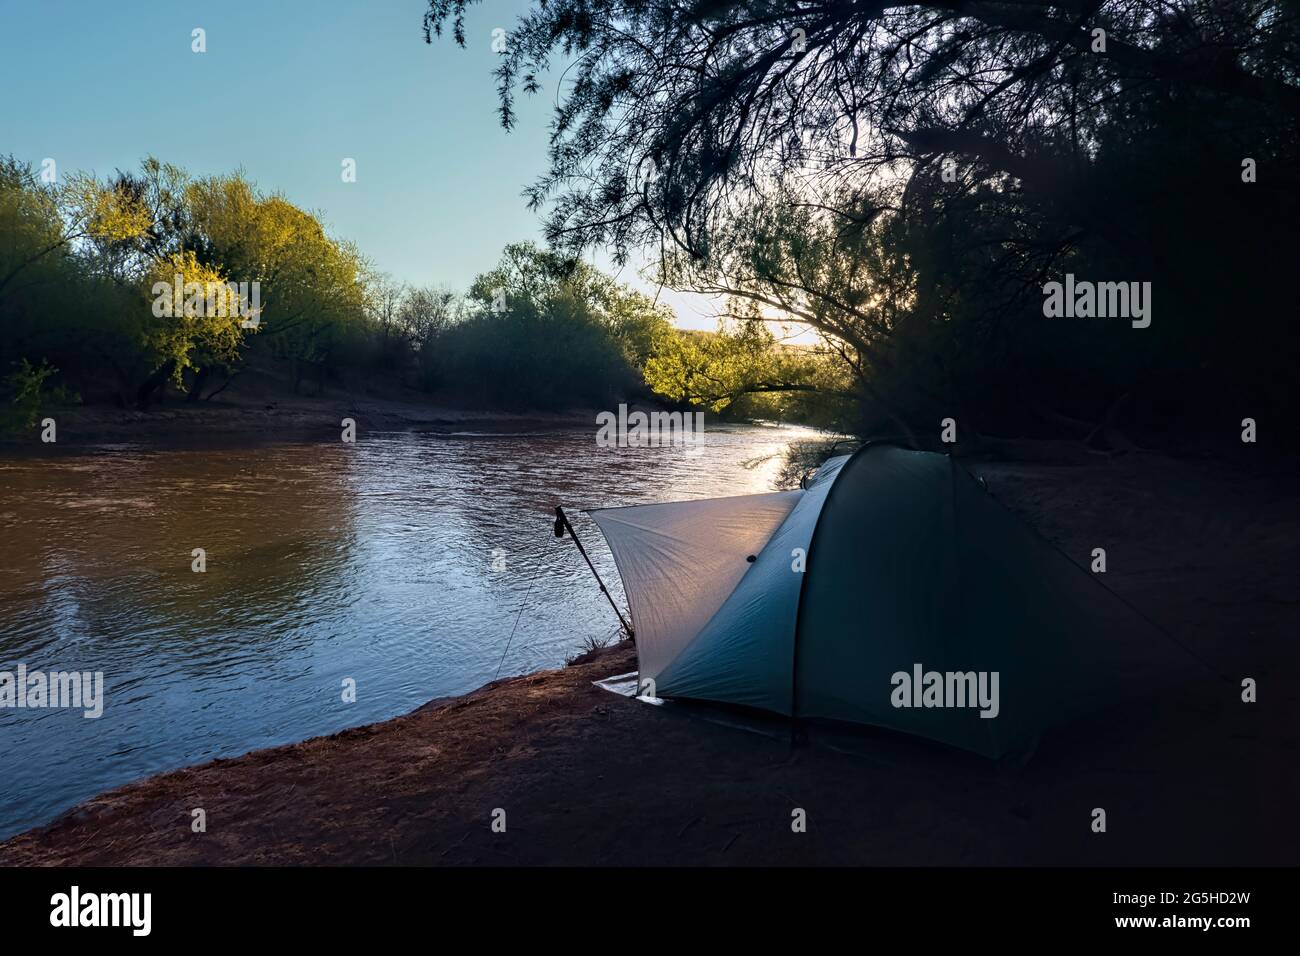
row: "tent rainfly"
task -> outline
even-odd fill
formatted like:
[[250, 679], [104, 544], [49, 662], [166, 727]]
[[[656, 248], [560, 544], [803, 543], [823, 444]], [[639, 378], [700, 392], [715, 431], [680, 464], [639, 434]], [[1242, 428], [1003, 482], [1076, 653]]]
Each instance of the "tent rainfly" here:
[[590, 513], [608, 542], [625, 587], [637, 641], [640, 685], [653, 696], [739, 705], [798, 718], [877, 726], [925, 737], [991, 757], [1031, 752], [1045, 728], [1189, 675], [1189, 659], [1160, 631], [992, 498], [980, 483], [948, 456], [874, 443], [826, 462], [801, 490], [595, 510]]

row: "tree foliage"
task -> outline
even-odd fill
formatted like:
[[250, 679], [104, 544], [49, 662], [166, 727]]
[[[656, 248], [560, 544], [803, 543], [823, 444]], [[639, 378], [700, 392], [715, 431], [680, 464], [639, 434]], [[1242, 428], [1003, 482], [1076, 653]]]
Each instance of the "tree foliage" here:
[[[550, 145], [550, 167], [529, 195], [545, 216], [547, 239], [568, 254], [590, 247], [661, 249], [665, 277], [687, 287], [727, 291], [809, 322], [841, 356], [862, 394], [862, 429], [958, 414], [978, 429], [1019, 432], [1072, 415], [1094, 421], [1127, 397], [1130, 417], [1150, 429], [1225, 425], [1249, 409], [1294, 408], [1296, 344], [1289, 330], [1288, 262], [1294, 259], [1300, 107], [1300, 9], [1286, 0], [1001, 0], [825, 3], [814, 0], [550, 0], [536, 4], [515, 25], [497, 73], [504, 124], [514, 123], [517, 92], [534, 92], [547, 69], [566, 67]], [[1095, 280], [1151, 281], [1157, 312], [1151, 329], [1125, 335], [1118, 324], [1046, 324], [1041, 308], [1043, 283], [1070, 272]], [[430, 0], [425, 33], [450, 27], [458, 39], [469, 0]], [[1256, 182], [1242, 177], [1248, 158], [1259, 171]]]
[[501, 404], [525, 403], [545, 408], [587, 404], [604, 407], [644, 389], [641, 370], [664, 331], [669, 330], [671, 313], [584, 262], [567, 258], [529, 243], [508, 244], [497, 267], [477, 277], [469, 289], [470, 313], [441, 338], [439, 385]]
[[830, 361], [821, 349], [782, 345], [766, 325], [758, 322], [723, 323], [716, 332], [691, 332], [674, 329], [663, 330], [645, 367], [645, 381], [655, 393], [676, 401], [743, 418], [762, 418], [834, 426], [844, 422], [850, 383], [841, 366]]
[[330, 236], [318, 218], [279, 195], [263, 193], [241, 173], [194, 179], [179, 168], [149, 158], [137, 172], [119, 172], [103, 182], [79, 173], [60, 186], [46, 185], [26, 166], [12, 159], [0, 164], [0, 344], [0, 362], [13, 372], [0, 376], [0, 399], [22, 406], [21, 421], [30, 420], [32, 403], [55, 398], [69, 382], [93, 399], [108, 391], [120, 402], [144, 407], [178, 391], [194, 402], [219, 394], [249, 368], [288, 379], [294, 392], [313, 381], [317, 394], [346, 372], [386, 388], [404, 385], [442, 394], [442, 398], [524, 408], [600, 407], [649, 393], [642, 372], [661, 342], [671, 340], [671, 312], [584, 262], [524, 243], [508, 245], [498, 266], [475, 279], [464, 297], [448, 288], [407, 286], [379, 272], [353, 245]]
[[[240, 173], [193, 180], [181, 169], [150, 157], [136, 173], [120, 172], [103, 182], [84, 172], [71, 175], [60, 185], [43, 183], [29, 167], [11, 158], [0, 164], [0, 349], [7, 365], [25, 359], [56, 362], [63, 375], [95, 386], [107, 370], [119, 400], [147, 405], [170, 383], [197, 398], [213, 370], [230, 371], [255, 343], [274, 358], [325, 367], [340, 356], [363, 352], [367, 342], [365, 265], [355, 247], [329, 237], [318, 218], [277, 195], [264, 195]], [[195, 300], [184, 287], [192, 282], [204, 292]], [[238, 299], [226, 285], [231, 282], [247, 297]]]

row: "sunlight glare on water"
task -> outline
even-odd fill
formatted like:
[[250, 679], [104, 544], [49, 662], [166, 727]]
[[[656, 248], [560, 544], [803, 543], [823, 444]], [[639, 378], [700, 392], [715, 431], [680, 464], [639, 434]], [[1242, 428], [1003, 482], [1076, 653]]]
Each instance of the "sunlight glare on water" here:
[[[407, 712], [432, 698], [466, 692], [494, 678], [562, 664], [589, 640], [613, 636], [617, 622], [572, 543], [552, 536], [553, 507], [562, 503], [621, 608], [626, 606], [610, 554], [584, 508], [772, 491], [787, 444], [815, 433], [795, 427], [719, 426], [707, 429], [701, 448], [608, 449], [596, 447], [591, 430], [519, 434], [370, 434], [355, 445], [286, 444], [241, 449], [148, 451], [120, 446], [58, 457], [0, 459], [0, 669], [104, 671], [106, 703], [99, 720], [66, 709], [0, 709], [0, 761], [3, 765], [0, 838], [42, 822], [93, 794], [158, 771], [323, 734]], [[190, 570], [194, 548], [206, 549], [206, 573]], [[342, 702], [342, 681], [356, 680], [357, 702]], [[519, 628], [502, 660], [515, 619]]]

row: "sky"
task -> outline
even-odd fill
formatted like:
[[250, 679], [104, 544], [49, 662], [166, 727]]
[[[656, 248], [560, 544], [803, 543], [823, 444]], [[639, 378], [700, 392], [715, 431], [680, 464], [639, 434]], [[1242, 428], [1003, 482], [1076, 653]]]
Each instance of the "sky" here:
[[[520, 98], [517, 128], [507, 134], [498, 124], [491, 31], [510, 28], [528, 0], [487, 0], [468, 11], [464, 50], [447, 36], [426, 46], [420, 26], [426, 0], [96, 0], [0, 0], [0, 150], [36, 165], [53, 157], [61, 174], [84, 169], [106, 177], [151, 155], [201, 176], [242, 169], [260, 188], [320, 214], [334, 236], [353, 241], [378, 267], [401, 281], [466, 289], [476, 275], [495, 265], [506, 242], [541, 239], [538, 215], [527, 208], [521, 193], [545, 169], [548, 126], [557, 93], [554, 80], [536, 97]], [[629, 267], [618, 272], [598, 250], [591, 261], [674, 308], [683, 327], [714, 328], [716, 303], [704, 297], [656, 290]], [[193, 29], [205, 30], [206, 53], [191, 50]], [[356, 182], [342, 181], [343, 160], [356, 160]]]

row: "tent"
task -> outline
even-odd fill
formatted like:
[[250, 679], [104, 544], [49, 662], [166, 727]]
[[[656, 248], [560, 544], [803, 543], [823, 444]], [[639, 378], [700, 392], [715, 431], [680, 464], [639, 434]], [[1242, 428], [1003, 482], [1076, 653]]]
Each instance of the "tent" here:
[[982, 484], [949, 456], [872, 442], [853, 454], [830, 458], [800, 490], [605, 509], [590, 512], [610, 546], [627, 595], [637, 645], [640, 682], [652, 696], [735, 705], [807, 720], [890, 728], [993, 757], [1032, 751], [1046, 727], [1189, 675], [1189, 660], [1162, 632], [994, 499]]

